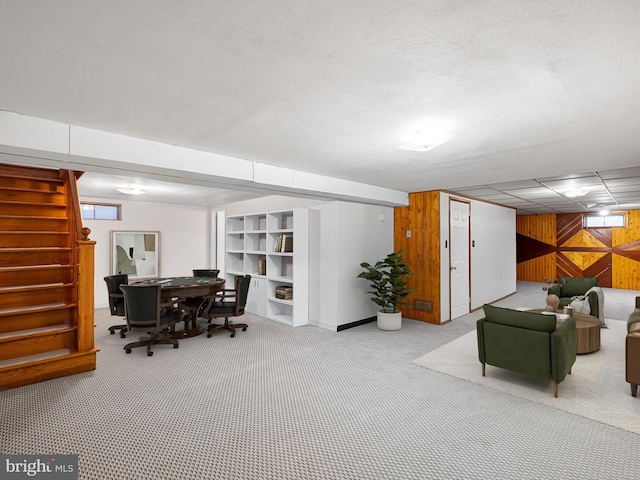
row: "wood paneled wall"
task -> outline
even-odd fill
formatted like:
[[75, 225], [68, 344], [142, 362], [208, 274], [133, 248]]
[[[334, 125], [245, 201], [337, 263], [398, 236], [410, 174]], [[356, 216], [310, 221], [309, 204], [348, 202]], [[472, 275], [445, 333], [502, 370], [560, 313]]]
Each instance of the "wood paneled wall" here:
[[575, 213], [544, 215], [518, 216], [516, 220], [517, 240], [517, 279], [521, 280], [541, 282], [544, 277], [551, 279], [561, 275], [583, 277], [597, 277], [599, 286], [626, 289], [640, 290], [640, 211], [627, 211], [627, 226], [623, 228], [599, 228], [587, 229], [583, 228], [583, 213]]
[[[400, 307], [404, 317], [436, 324], [440, 324], [440, 216], [439, 191], [430, 191], [409, 194], [409, 207], [397, 207], [394, 212], [394, 228], [395, 250], [403, 250], [405, 254], [405, 259], [413, 274], [408, 280], [409, 286], [416, 290], [407, 300], [413, 307], [415, 300], [423, 300], [431, 303], [432, 307], [430, 312], [416, 310], [411, 307]], [[410, 238], [407, 237], [407, 231], [411, 232]]]

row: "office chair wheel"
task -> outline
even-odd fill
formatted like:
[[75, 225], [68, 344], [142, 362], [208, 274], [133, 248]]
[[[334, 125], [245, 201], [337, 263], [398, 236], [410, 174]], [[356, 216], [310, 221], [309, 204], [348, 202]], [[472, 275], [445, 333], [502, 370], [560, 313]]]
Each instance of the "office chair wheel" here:
[[109, 331], [111, 335], [115, 334], [115, 331], [113, 330], [109, 330]]
[[120, 338], [126, 338], [126, 334], [122, 333], [120, 334]]
[[133, 351], [130, 349], [126, 349], [126, 353], [129, 354]]
[[242, 330], [243, 332], [247, 330], [247, 327], [243, 327]]
[[179, 343], [178, 345], [177, 343], [173, 345], [174, 350], [175, 348], [179, 348]]
[[146, 354], [149, 356], [153, 356], [154, 351], [153, 353], [153, 351], [150, 351]]
[[231, 333], [230, 336], [231, 338], [235, 337], [235, 333]]
[[207, 338], [211, 338], [212, 336], [211, 332], [210, 334], [209, 332], [207, 335]]

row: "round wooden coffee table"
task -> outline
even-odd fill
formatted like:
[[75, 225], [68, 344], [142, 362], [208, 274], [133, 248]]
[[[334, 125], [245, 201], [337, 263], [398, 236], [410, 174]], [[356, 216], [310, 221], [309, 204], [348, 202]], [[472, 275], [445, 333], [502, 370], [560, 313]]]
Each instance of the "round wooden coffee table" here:
[[[590, 315], [577, 312], [573, 312], [573, 317], [576, 321], [576, 335], [577, 339], [576, 352], [578, 354], [583, 354], [595, 352], [600, 349], [601, 331], [601, 323], [599, 319]], [[529, 310], [535, 313], [542, 313], [542, 309]], [[561, 310], [556, 313], [563, 313]]]
[[601, 323], [599, 319], [593, 316], [576, 312], [572, 313], [576, 321], [576, 325], [577, 347], [576, 352], [579, 354], [591, 353], [600, 349], [601, 333]]

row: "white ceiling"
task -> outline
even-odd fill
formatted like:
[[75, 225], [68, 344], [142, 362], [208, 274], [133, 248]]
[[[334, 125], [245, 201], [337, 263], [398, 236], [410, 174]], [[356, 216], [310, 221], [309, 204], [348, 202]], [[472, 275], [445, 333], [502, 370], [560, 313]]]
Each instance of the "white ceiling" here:
[[[0, 1], [0, 109], [210, 152], [410, 192], [444, 188], [484, 199], [487, 187], [492, 201], [517, 207], [523, 213], [576, 210], [575, 203], [544, 188], [557, 186], [553, 181], [577, 176], [594, 178], [599, 193], [592, 203], [617, 203], [620, 208], [640, 208], [640, 173], [637, 169], [614, 171], [640, 165], [640, 27], [640, 2], [629, 0], [594, 2], [590, 0], [487, 0], [483, 1], [417, 0], [232, 1], [168, 0], [159, 2], [114, 0]], [[438, 118], [449, 120], [454, 139], [426, 153], [396, 149], [420, 120]], [[82, 185], [101, 175], [89, 172], [82, 180], [80, 193], [105, 195]], [[225, 192], [215, 202], [250, 196], [247, 192]], [[187, 191], [181, 199], [179, 191], [167, 201], [188, 203], [193, 194]], [[535, 201], [535, 206], [512, 197]]]

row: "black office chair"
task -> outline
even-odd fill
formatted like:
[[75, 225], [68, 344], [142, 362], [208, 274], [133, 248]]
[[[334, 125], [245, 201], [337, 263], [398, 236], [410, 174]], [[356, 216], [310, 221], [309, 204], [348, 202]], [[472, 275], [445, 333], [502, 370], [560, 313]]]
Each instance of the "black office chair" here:
[[134, 347], [147, 346], [147, 356], [153, 356], [152, 347], [157, 344], [173, 344], [174, 348], [179, 348], [178, 340], [173, 336], [175, 324], [182, 321], [182, 313], [180, 307], [173, 299], [166, 299], [163, 304], [161, 296], [161, 285], [122, 285], [121, 288], [124, 294], [125, 310], [128, 331], [146, 332], [151, 337], [140, 337], [139, 341], [130, 343], [123, 347], [129, 354]]
[[[202, 297], [198, 297], [196, 298], [190, 298], [185, 301], [184, 305], [190, 315], [195, 315], [196, 319], [202, 316], [202, 313], [208, 304], [208, 300], [207, 300]], [[193, 277], [218, 278], [220, 270], [216, 269], [193, 269]], [[211, 321], [209, 318], [209, 323]]]
[[193, 276], [196, 277], [217, 278], [219, 274], [220, 270], [214, 269], [193, 269]]
[[235, 282], [235, 289], [225, 289], [208, 298], [209, 303], [202, 313], [202, 316], [209, 319], [216, 318], [225, 318], [224, 325], [210, 324], [207, 329], [207, 337], [210, 338], [213, 333], [223, 330], [231, 332], [230, 337], [234, 337], [237, 328], [242, 328], [242, 331], [247, 331], [248, 325], [244, 323], [232, 323], [229, 317], [238, 317], [244, 314], [247, 300], [251, 277], [250, 275], [236, 277]]
[[[124, 297], [122, 292], [119, 286], [128, 284], [128, 274], [119, 274], [121, 275], [116, 275], [104, 277], [108, 290], [110, 312], [112, 316], [125, 316]], [[113, 335], [117, 329], [118, 330], [121, 338], [126, 338], [127, 326], [126, 324], [119, 324], [117, 325], [113, 325], [108, 328], [109, 332]]]

